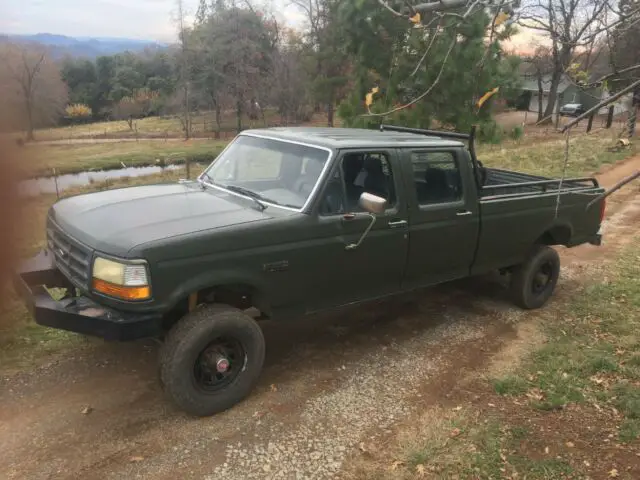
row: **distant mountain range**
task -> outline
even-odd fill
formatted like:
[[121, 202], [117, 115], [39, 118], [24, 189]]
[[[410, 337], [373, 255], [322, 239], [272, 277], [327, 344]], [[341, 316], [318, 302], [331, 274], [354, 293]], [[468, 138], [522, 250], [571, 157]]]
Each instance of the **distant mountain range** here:
[[81, 37], [70, 37], [62, 35], [43, 33], [38, 34], [26, 35], [0, 34], [0, 42], [7, 41], [18, 43], [39, 43], [50, 47], [53, 55], [58, 58], [66, 56], [93, 58], [104, 55], [111, 55], [127, 51], [137, 52], [149, 48], [162, 48], [168, 45], [151, 41], [123, 38], [111, 38], [101, 37], [97, 38]]

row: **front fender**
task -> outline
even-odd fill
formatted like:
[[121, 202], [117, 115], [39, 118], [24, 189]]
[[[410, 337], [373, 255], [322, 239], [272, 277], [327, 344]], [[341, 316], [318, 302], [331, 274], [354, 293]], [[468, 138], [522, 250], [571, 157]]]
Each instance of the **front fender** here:
[[257, 302], [261, 305], [256, 305], [262, 310], [268, 310], [268, 299], [267, 295], [268, 287], [267, 283], [264, 278], [254, 272], [231, 270], [217, 270], [210, 272], [204, 272], [191, 278], [184, 282], [182, 282], [171, 291], [168, 297], [167, 303], [170, 308], [174, 307], [180, 302], [185, 299], [192, 293], [207, 289], [229, 285], [240, 285], [248, 287], [255, 292]]

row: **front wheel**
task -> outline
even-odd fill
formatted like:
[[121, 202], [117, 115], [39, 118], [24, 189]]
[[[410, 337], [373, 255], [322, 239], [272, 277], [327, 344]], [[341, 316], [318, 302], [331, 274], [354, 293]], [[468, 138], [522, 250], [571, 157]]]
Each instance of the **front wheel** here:
[[172, 401], [185, 412], [197, 416], [209, 416], [227, 409], [244, 399], [251, 391], [257, 382], [263, 366], [265, 354], [265, 342], [261, 329], [253, 319], [239, 310], [232, 307], [221, 305], [212, 305], [195, 310], [184, 317], [173, 327], [167, 336], [160, 353], [160, 376], [165, 392]]
[[512, 272], [511, 285], [511, 292], [514, 302], [521, 307], [527, 309], [534, 309], [539, 308], [546, 304], [553, 293], [559, 277], [560, 271], [560, 259], [558, 254], [553, 248], [546, 246], [538, 246], [531, 254], [524, 263], [514, 268]]

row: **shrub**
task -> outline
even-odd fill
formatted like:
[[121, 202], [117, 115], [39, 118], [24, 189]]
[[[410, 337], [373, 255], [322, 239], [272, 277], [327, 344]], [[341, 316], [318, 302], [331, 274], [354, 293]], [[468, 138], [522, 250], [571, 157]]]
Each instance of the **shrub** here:
[[524, 134], [524, 130], [522, 126], [516, 126], [511, 130], [509, 134], [510, 138], [514, 140], [518, 140], [522, 138]]
[[504, 134], [503, 130], [499, 127], [495, 121], [491, 120], [480, 124], [478, 131], [478, 140], [484, 143], [498, 144], [502, 142]]

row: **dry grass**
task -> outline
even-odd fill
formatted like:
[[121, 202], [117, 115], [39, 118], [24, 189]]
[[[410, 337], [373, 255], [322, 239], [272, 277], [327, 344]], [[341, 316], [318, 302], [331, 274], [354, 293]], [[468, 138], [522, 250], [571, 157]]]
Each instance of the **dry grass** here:
[[208, 163], [216, 157], [226, 145], [226, 142], [210, 140], [174, 141], [165, 142], [148, 140], [136, 142], [118, 142], [83, 144], [40, 145], [36, 144], [27, 147], [33, 160], [25, 164], [18, 165], [26, 176], [51, 175], [54, 167], [58, 173], [73, 173], [89, 170], [100, 170], [121, 168], [123, 164], [127, 166], [143, 166], [156, 164], [158, 160], [170, 163], [181, 163], [187, 159]]
[[[36, 141], [101, 138], [131, 138], [137, 135], [141, 137], [165, 137], [178, 138], [183, 136], [182, 124], [178, 116], [164, 116], [160, 117], [152, 117], [136, 120], [131, 130], [125, 120], [117, 120], [70, 126], [41, 129], [35, 132]], [[216, 127], [214, 112], [193, 113], [192, 120], [193, 124], [192, 134], [198, 136], [204, 135], [213, 137]], [[230, 111], [223, 114], [221, 124], [221, 132], [235, 131], [237, 126], [235, 112]], [[265, 120], [268, 125], [278, 123], [280, 119], [278, 113], [269, 108], [265, 113]], [[250, 127], [251, 123], [247, 115], [243, 115], [242, 123], [244, 128]], [[261, 118], [253, 123], [257, 127], [265, 126]], [[14, 137], [22, 137], [23, 133], [14, 133]]]
[[[486, 166], [500, 168], [551, 177], [561, 176], [564, 159], [564, 139], [555, 136], [551, 140], [540, 139], [534, 144], [529, 144], [526, 140], [520, 141], [507, 141], [500, 145], [480, 145], [478, 149], [478, 157]], [[580, 176], [594, 173], [604, 165], [612, 164], [640, 152], [637, 142], [629, 148], [618, 152], [609, 152], [609, 148], [616, 144], [617, 138], [616, 132], [611, 130], [602, 130], [589, 134], [575, 134], [570, 137], [570, 154], [567, 172], [568, 176]]]

